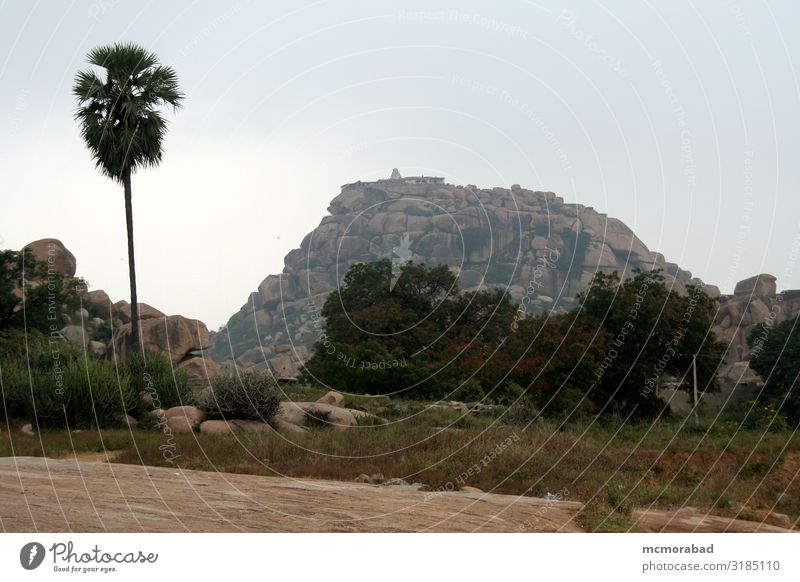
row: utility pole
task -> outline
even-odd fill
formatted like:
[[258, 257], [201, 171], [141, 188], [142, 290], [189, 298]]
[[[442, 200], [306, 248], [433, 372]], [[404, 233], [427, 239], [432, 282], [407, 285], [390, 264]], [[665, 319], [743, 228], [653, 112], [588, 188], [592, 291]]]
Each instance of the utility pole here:
[[692, 358], [693, 376], [693, 393], [694, 403], [695, 425], [699, 424], [698, 409], [698, 398], [697, 379], [697, 375], [696, 354], [693, 354]]

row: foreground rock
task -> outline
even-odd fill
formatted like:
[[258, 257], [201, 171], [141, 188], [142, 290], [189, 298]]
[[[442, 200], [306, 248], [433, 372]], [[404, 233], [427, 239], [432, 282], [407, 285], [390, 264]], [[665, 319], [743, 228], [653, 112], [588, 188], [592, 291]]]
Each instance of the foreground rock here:
[[[532, 498], [487, 494], [476, 500], [462, 494], [443, 494], [426, 499], [426, 493], [403, 487], [377, 487], [367, 484], [181, 470], [171, 467], [155, 467], [22, 457], [0, 459], [0, 503], [5, 531], [108, 532], [325, 532], [511, 532], [519, 530], [526, 523], [538, 523], [543, 531], [580, 531], [572, 519], [580, 504], [569, 502], [554, 503]], [[144, 499], [155, 500], [151, 503], [131, 502]]]
[[[379, 487], [367, 484], [181, 470], [171, 467], [157, 467], [23, 457], [0, 458], [0, 505], [3, 509], [3, 527], [6, 532], [50, 531], [55, 532], [189, 532], [528, 532], [581, 532], [573, 517], [583, 506], [578, 502], [485, 493], [428, 493], [404, 487]], [[782, 528], [751, 521], [730, 519], [698, 513], [638, 510], [633, 513], [639, 528], [651, 531], [701, 531], [786, 532]], [[147, 504], [130, 501], [145, 499], [155, 501]]]

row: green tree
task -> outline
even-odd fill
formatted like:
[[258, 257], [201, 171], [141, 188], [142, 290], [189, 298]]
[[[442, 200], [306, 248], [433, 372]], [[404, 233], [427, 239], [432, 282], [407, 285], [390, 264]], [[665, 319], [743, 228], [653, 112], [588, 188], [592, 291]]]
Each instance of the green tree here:
[[125, 202], [129, 271], [131, 294], [131, 349], [136, 352], [140, 350], [133, 231], [131, 174], [141, 167], [155, 167], [161, 162], [163, 153], [162, 143], [167, 131], [167, 122], [159, 110], [165, 106], [180, 107], [184, 96], [180, 90], [176, 73], [172, 68], [160, 65], [156, 55], [133, 43], [119, 43], [94, 48], [87, 56], [89, 64], [104, 70], [100, 75], [94, 70], [77, 72], [73, 92], [79, 105], [75, 117], [80, 123], [83, 141], [90, 151], [100, 172], [123, 185]]
[[664, 403], [658, 398], [657, 389], [663, 376], [671, 375], [681, 380], [680, 388], [688, 392], [692, 390], [691, 364], [695, 355], [697, 360], [699, 389], [708, 392], [716, 391], [715, 376], [716, 370], [724, 355], [724, 347], [710, 331], [713, 325], [714, 301], [698, 287], [689, 286], [685, 297], [668, 288], [660, 271], [634, 273], [634, 277], [621, 282], [618, 273], [596, 274], [587, 292], [578, 296], [581, 303], [578, 317], [584, 326], [605, 334], [607, 348], [600, 367], [596, 371], [596, 387], [595, 404], [623, 414], [632, 413], [638, 416], [658, 415], [664, 408]]
[[75, 311], [80, 305], [79, 294], [86, 285], [83, 279], [63, 276], [57, 273], [48, 272], [48, 263], [36, 260], [32, 252], [27, 249], [23, 251], [4, 250], [0, 252], [0, 331], [13, 328], [39, 331], [47, 333], [59, 330], [64, 323], [63, 315]]
[[763, 324], [756, 325], [747, 340], [753, 351], [749, 364], [752, 369], [761, 376], [765, 384], [759, 396], [759, 401], [778, 406], [780, 411], [794, 424], [800, 423], [800, 388], [797, 381], [800, 375], [800, 315], [769, 328]]

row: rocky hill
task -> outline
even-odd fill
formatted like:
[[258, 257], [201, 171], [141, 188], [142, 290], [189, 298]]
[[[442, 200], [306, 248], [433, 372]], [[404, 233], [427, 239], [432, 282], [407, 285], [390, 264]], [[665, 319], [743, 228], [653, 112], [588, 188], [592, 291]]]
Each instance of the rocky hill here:
[[[585, 289], [596, 271], [617, 271], [628, 276], [634, 269], [662, 269], [670, 283], [681, 291], [688, 282], [700, 283], [687, 272], [649, 249], [623, 222], [579, 204], [567, 203], [552, 192], [532, 191], [513, 184], [510, 188], [482, 188], [447, 184], [439, 177], [403, 177], [395, 170], [390, 179], [346, 184], [331, 203], [319, 226], [285, 257], [284, 272], [267, 276], [220, 333], [216, 333], [210, 355], [219, 362], [233, 360], [242, 368], [270, 368], [281, 376], [293, 376], [320, 334], [319, 311], [327, 295], [337, 287], [352, 263], [389, 259], [449, 265], [458, 275], [462, 290], [501, 287], [533, 311], [569, 309], [576, 305], [575, 295]], [[718, 289], [708, 286], [709, 293], [719, 295]]]

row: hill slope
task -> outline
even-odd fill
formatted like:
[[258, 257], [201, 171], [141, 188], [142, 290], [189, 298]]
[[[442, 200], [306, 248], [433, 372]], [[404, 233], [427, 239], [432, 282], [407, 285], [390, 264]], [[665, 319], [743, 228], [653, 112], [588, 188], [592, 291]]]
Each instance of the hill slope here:
[[585, 289], [596, 271], [630, 273], [634, 270], [660, 268], [679, 289], [691, 280], [691, 275], [652, 251], [621, 221], [579, 204], [569, 204], [551, 192], [532, 191], [521, 187], [481, 189], [473, 185], [459, 186], [444, 183], [444, 178], [424, 177], [401, 178], [395, 170], [391, 179], [347, 184], [333, 200], [319, 226], [285, 257], [283, 273], [268, 275], [216, 337], [210, 353], [218, 362], [233, 359], [243, 368], [271, 366], [279, 375], [294, 376], [297, 362], [304, 360], [321, 331], [315, 323], [325, 298], [340, 283], [350, 264], [387, 258], [448, 265], [458, 274], [462, 289], [506, 287], [516, 301], [525, 301], [532, 311], [575, 307], [575, 295]]

